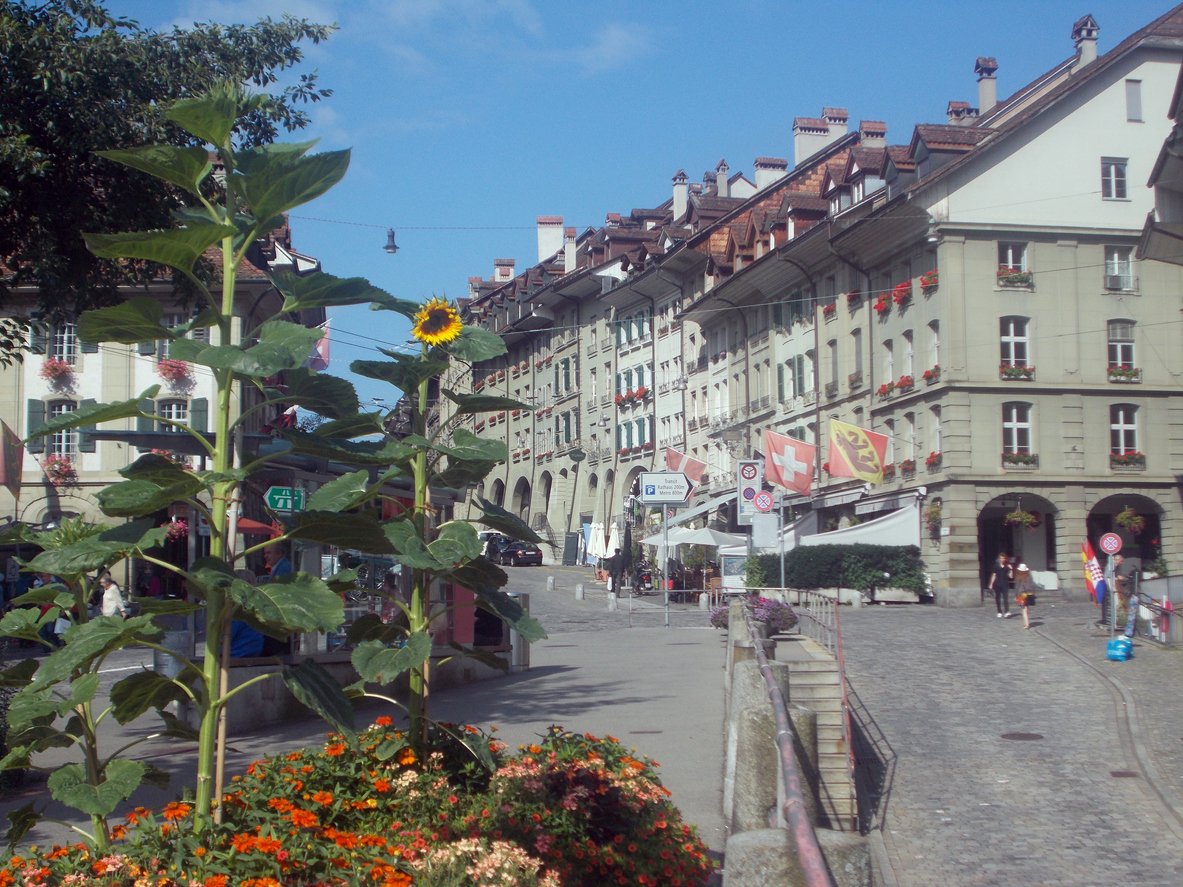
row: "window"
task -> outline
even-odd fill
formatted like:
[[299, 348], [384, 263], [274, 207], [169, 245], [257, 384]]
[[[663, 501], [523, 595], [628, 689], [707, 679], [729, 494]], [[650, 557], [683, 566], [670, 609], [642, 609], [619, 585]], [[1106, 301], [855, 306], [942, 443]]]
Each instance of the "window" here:
[[571, 370], [570, 361], [568, 358], [564, 358], [561, 365], [562, 367], [562, 373], [563, 387], [564, 391], [571, 391]]
[[1118, 454], [1134, 453], [1138, 451], [1137, 440], [1137, 422], [1136, 417], [1137, 407], [1129, 404], [1118, 404], [1110, 406], [1111, 434], [1111, 452]]
[[1141, 80], [1126, 79], [1125, 83], [1127, 114], [1127, 121], [1132, 122], [1140, 122], [1143, 120], [1142, 111]]
[[1126, 181], [1128, 160], [1124, 158], [1102, 158], [1101, 164], [1102, 178], [1101, 188], [1103, 200], [1127, 200], [1127, 188]]
[[852, 340], [852, 346], [854, 350], [854, 373], [861, 373], [863, 370], [863, 359], [861, 343], [862, 337], [862, 328], [853, 330], [851, 334]]
[[1003, 407], [1003, 452], [1013, 454], [1031, 454], [1031, 422], [1030, 418], [1031, 408], [1029, 404], [1021, 403], [1005, 403]]
[[904, 347], [904, 356], [903, 373], [910, 376], [914, 374], [914, 364], [913, 360], [914, 356], [913, 337], [912, 330], [905, 330], [902, 335]]
[[[161, 401], [157, 406], [157, 414], [160, 418], [183, 424], [188, 424], [188, 402], [180, 399], [175, 401]], [[176, 432], [181, 430], [172, 425], [161, 423], [158, 431], [167, 432]]]
[[895, 461], [895, 423], [894, 419], [886, 419], [884, 424], [887, 440], [885, 455], [885, 460], [887, 464], [893, 464]]
[[907, 458], [915, 460], [917, 447], [916, 434], [915, 413], [906, 413], [904, 418], [907, 426]]
[[1005, 366], [1025, 367], [1029, 365], [1028, 344], [1028, 319], [1017, 317], [1003, 317], [1000, 322], [1001, 331], [1000, 336], [1001, 362]]
[[[61, 456], [71, 460], [76, 458], [78, 450], [78, 429], [69, 429], [54, 432], [48, 442], [49, 455]], [[51, 419], [74, 412], [77, 405], [71, 401], [59, 401], [49, 404], [48, 414]]]
[[1000, 267], [1019, 272], [1027, 272], [1027, 243], [1000, 242], [998, 246], [998, 263]]
[[929, 323], [930, 335], [931, 353], [933, 360], [933, 364], [939, 366], [940, 364], [940, 346], [939, 321], [934, 321]]
[[836, 384], [838, 380], [838, 355], [837, 340], [830, 340], [827, 344], [829, 352], [830, 372], [830, 382]]
[[1132, 257], [1132, 248], [1121, 246], [1105, 246], [1105, 286], [1107, 290], [1133, 290]]
[[894, 374], [894, 347], [892, 339], [887, 339], [883, 341], [883, 366], [884, 376], [887, 381], [893, 381], [895, 377]]
[[788, 362], [792, 375], [792, 393], [794, 397], [803, 397], [806, 392], [805, 361], [804, 355], [798, 355], [791, 358]]
[[76, 363], [77, 351], [76, 324], [67, 322], [54, 325], [52, 332], [52, 340], [50, 346], [50, 358], [60, 360], [72, 365]]
[[1134, 343], [1134, 322], [1126, 320], [1110, 320], [1108, 324], [1108, 365], [1112, 368], [1135, 368]]
[[572, 438], [571, 433], [571, 416], [569, 412], [562, 414], [563, 439], [564, 443], [570, 443]]
[[589, 373], [590, 379], [590, 397], [592, 402], [596, 401], [597, 393], [597, 372], [595, 368], [592, 368]]
[[938, 453], [942, 451], [941, 434], [941, 410], [940, 406], [935, 406], [931, 408], [932, 442], [931, 449]]

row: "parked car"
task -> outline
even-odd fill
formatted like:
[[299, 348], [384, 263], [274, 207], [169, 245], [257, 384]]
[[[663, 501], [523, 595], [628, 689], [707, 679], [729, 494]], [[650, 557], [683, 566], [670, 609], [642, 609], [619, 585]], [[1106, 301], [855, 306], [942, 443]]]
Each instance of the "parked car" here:
[[523, 566], [531, 564], [541, 566], [543, 562], [543, 556], [540, 548], [530, 543], [514, 542], [502, 549], [499, 556], [499, 563], [503, 565]]
[[479, 538], [482, 544], [482, 555], [492, 563], [500, 563], [500, 553], [513, 541], [501, 534], [495, 532], [487, 531], [479, 534]]

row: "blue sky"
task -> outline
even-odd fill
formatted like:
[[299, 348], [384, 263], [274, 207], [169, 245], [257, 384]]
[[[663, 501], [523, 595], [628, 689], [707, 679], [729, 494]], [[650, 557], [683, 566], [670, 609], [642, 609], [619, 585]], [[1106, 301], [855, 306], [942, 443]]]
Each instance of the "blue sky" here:
[[[537, 261], [535, 216], [562, 215], [567, 226], [600, 225], [607, 213], [657, 205], [670, 196], [671, 176], [682, 167], [695, 182], [721, 158], [750, 177], [754, 156], [792, 157], [792, 117], [819, 115], [823, 105], [846, 107], [852, 119], [886, 120], [890, 144], [907, 143], [916, 122], [943, 122], [948, 100], [976, 102], [975, 57], [998, 58], [998, 94], [1002, 98], [1073, 53], [1071, 23], [1091, 12], [1099, 23], [1101, 53], [1170, 8], [1167, 3], [1138, 0], [994, 0], [990, 2], [811, 2], [752, 0], [725, 2], [532, 2], [528, 0], [108, 0], [109, 9], [161, 30], [198, 21], [246, 22], [287, 12], [341, 28], [326, 44], [307, 47], [304, 69], [316, 68], [335, 96], [310, 108], [322, 148], [353, 147], [353, 166], [340, 186], [294, 214], [380, 227], [370, 228], [293, 218], [294, 246], [321, 259], [325, 271], [342, 276], [364, 276], [399, 297], [464, 296], [469, 276], [490, 276], [494, 258], [516, 258], [518, 271]], [[347, 376], [350, 360], [376, 358], [375, 345], [406, 341], [408, 325], [389, 314], [354, 307], [333, 314], [332, 373]], [[356, 378], [362, 398], [397, 399], [393, 388]], [[397, 228], [400, 250], [394, 257], [382, 252], [386, 226]]]

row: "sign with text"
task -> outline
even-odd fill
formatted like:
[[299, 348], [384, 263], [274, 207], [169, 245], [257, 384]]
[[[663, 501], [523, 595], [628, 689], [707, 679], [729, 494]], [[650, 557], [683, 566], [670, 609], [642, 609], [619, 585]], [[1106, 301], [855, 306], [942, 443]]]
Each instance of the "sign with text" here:
[[305, 494], [303, 489], [289, 487], [271, 486], [266, 490], [265, 500], [268, 507], [275, 511], [303, 511], [305, 507]]
[[752, 517], [759, 512], [755, 502], [758, 495], [762, 490], [764, 465], [762, 460], [740, 460], [738, 464], [737, 477], [738, 481], [737, 494], [737, 522], [741, 525], [751, 525]]
[[692, 485], [687, 475], [681, 472], [644, 472], [639, 475], [640, 497], [642, 503], [647, 506], [684, 505], [690, 494]]

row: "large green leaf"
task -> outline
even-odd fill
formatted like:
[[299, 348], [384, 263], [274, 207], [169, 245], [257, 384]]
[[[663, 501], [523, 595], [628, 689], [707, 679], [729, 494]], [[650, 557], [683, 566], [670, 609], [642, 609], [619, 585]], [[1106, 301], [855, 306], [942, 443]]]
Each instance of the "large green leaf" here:
[[33, 589], [9, 601], [16, 608], [46, 605], [54, 605], [68, 609], [74, 605], [76, 599], [72, 591], [68, 590], [66, 585], [57, 583]]
[[354, 707], [338, 682], [331, 674], [314, 660], [309, 657], [294, 669], [285, 665], [282, 672], [283, 680], [297, 700], [318, 714], [340, 732], [351, 738], [355, 735]]
[[326, 422], [316, 428], [316, 435], [322, 439], [344, 440], [376, 434], [383, 431], [383, 417], [379, 411], [369, 413], [359, 413], [350, 417]]
[[63, 430], [95, 425], [104, 422], [143, 415], [138, 407], [141, 401], [155, 398], [160, 389], [160, 385], [153, 385], [131, 400], [107, 404], [99, 403], [81, 404], [73, 411], [51, 418], [29, 434], [27, 441], [47, 436]]
[[186, 227], [164, 230], [110, 234], [84, 233], [83, 237], [90, 251], [101, 258], [118, 259], [138, 259], [161, 263], [190, 274], [196, 261], [208, 248], [224, 238], [233, 236], [237, 230], [233, 227], [213, 224], [201, 225], [192, 223]]
[[435, 561], [447, 567], [458, 566], [481, 555], [482, 545], [473, 526], [465, 521], [451, 521], [438, 526], [436, 537], [427, 547]]
[[187, 615], [202, 609], [203, 605], [198, 602], [152, 597], [133, 597], [131, 601], [138, 606], [141, 615]]
[[423, 306], [418, 302], [402, 299], [395, 298], [390, 302], [375, 302], [370, 305], [371, 310], [387, 310], [395, 312], [403, 316], [412, 321], [415, 321], [418, 314]]
[[10, 637], [37, 642], [40, 641], [39, 631], [45, 625], [53, 622], [56, 618], [58, 610], [50, 609], [43, 615], [39, 609], [22, 608], [9, 611], [0, 620], [0, 637]]
[[62, 699], [52, 694], [49, 688], [35, 688], [28, 686], [19, 692], [11, 699], [6, 716], [9, 730], [14, 731], [14, 737], [31, 727], [51, 724], [64, 710], [69, 710]]
[[387, 307], [397, 302], [389, 293], [374, 286], [368, 280], [359, 277], [343, 279], [323, 272], [316, 272], [302, 277], [289, 271], [269, 276], [274, 285], [286, 297], [281, 312], [288, 313], [312, 308], [344, 306], [366, 303], [379, 303]]
[[357, 586], [357, 577], [360, 571], [354, 567], [350, 569], [341, 570], [324, 580], [326, 584], [334, 593], [341, 594], [354, 590]]
[[497, 461], [475, 461], [471, 460], [463, 461], [449, 460], [444, 470], [433, 473], [429, 481], [431, 486], [459, 490], [463, 490], [470, 484], [480, 483], [497, 465]]
[[504, 570], [484, 558], [478, 558], [462, 566], [449, 570], [446, 575], [450, 580], [474, 592], [478, 592], [486, 590], [496, 590], [505, 586], [508, 581], [508, 577]]
[[90, 666], [96, 658], [143, 640], [156, 640], [163, 634], [163, 629], [154, 625], [150, 616], [138, 616], [127, 619], [116, 617], [98, 616], [84, 623], [73, 626], [64, 635], [66, 644], [53, 652], [45, 659], [30, 685], [31, 689], [38, 690], [66, 680], [70, 680], [75, 670]]
[[369, 488], [369, 472], [363, 469], [340, 477], [321, 486], [310, 498], [307, 504], [308, 510], [335, 513], [351, 509], [372, 497]]
[[356, 619], [349, 627], [346, 633], [346, 642], [354, 647], [364, 641], [377, 641], [386, 644], [392, 644], [405, 636], [406, 631], [398, 626], [384, 623], [379, 615], [374, 613], [367, 613]]
[[248, 622], [258, 629], [278, 638], [284, 638], [293, 633], [319, 631], [329, 632], [337, 629], [344, 620], [344, 606], [340, 596], [332, 592], [322, 580], [300, 572], [281, 576], [265, 585], [253, 586], [239, 580], [232, 582], [226, 590], [227, 597], [241, 609]]
[[391, 358], [391, 361], [354, 361], [351, 365], [351, 371], [360, 375], [386, 382], [405, 392], [413, 392], [421, 381], [442, 374], [449, 366], [447, 362], [427, 359], [417, 354], [406, 354], [379, 348], [381, 352]]
[[379, 523], [377, 510], [371, 510], [358, 513], [338, 513], [330, 511], [308, 511], [296, 513], [291, 518], [284, 518], [285, 529], [293, 538], [364, 551], [373, 554], [391, 554], [394, 550]]
[[237, 345], [213, 345], [189, 339], [179, 339], [170, 344], [170, 356], [215, 369], [224, 369], [249, 377], [271, 377], [284, 370], [292, 370], [302, 366], [307, 360], [314, 346], [324, 336], [324, 331], [284, 321], [268, 321], [259, 328], [257, 344], [245, 349]]
[[288, 154], [271, 154], [248, 174], [237, 179], [255, 218], [261, 221], [270, 219], [320, 196], [341, 180], [348, 168], [350, 160], [350, 149], [307, 156]]
[[163, 306], [161, 300], [142, 296], [135, 296], [117, 305], [83, 313], [79, 319], [77, 330], [78, 337], [84, 342], [114, 342], [122, 344], [135, 344], [141, 342], [176, 338], [175, 334], [163, 326]]
[[286, 392], [268, 390], [268, 397], [272, 401], [293, 405], [332, 419], [346, 419], [357, 414], [359, 407], [358, 395], [352, 383], [338, 377], [317, 373], [302, 367], [289, 370], [285, 373]]
[[471, 413], [475, 414], [495, 411], [514, 410], [533, 410], [531, 405], [512, 398], [487, 395], [468, 395], [458, 394], [447, 389], [441, 389], [442, 393], [450, 400], [457, 405], [454, 412], [458, 414]]
[[432, 643], [429, 635], [425, 632], [416, 632], [407, 636], [406, 642], [401, 647], [393, 648], [375, 640], [365, 641], [355, 647], [351, 656], [351, 662], [361, 678], [370, 683], [388, 684], [404, 672], [421, 665], [431, 656]]
[[181, 678], [173, 679], [156, 672], [144, 670], [123, 678], [111, 688], [110, 697], [112, 705], [112, 714], [119, 724], [128, 724], [152, 709], [160, 710], [173, 701], [187, 701], [189, 697], [181, 683], [190, 685], [201, 677], [195, 668], [189, 667], [182, 672]]
[[318, 433], [303, 432], [291, 429], [276, 429], [277, 433], [292, 444], [292, 453], [319, 457], [348, 464], [384, 466], [407, 460], [414, 455], [414, 450], [395, 441], [362, 441], [358, 442], [324, 437]]
[[108, 763], [104, 772], [105, 780], [97, 785], [92, 785], [88, 782], [85, 768], [78, 763], [64, 765], [53, 772], [48, 778], [47, 785], [53, 798], [68, 806], [91, 815], [107, 816], [140, 785], [146, 769], [143, 763], [124, 759], [115, 759]]
[[449, 353], [455, 357], [470, 362], [476, 362], [490, 359], [507, 353], [507, 348], [503, 339], [494, 333], [479, 326], [465, 325], [457, 338], [443, 347]]
[[504, 441], [479, 437], [466, 429], [458, 428], [452, 432], [452, 446], [433, 444], [431, 448], [448, 455], [455, 460], [479, 462], [505, 462], [508, 454], [507, 447]]
[[546, 633], [537, 619], [528, 615], [517, 600], [501, 591], [486, 588], [481, 590], [472, 589], [476, 597], [477, 606], [495, 614], [505, 621], [522, 636], [528, 644], [547, 638]]
[[[35, 801], [30, 801], [29, 803], [19, 808], [9, 811], [6, 815], [10, 827], [5, 834], [5, 839], [8, 843], [9, 852], [14, 852], [17, 845], [21, 843], [24, 838], [42, 819], [41, 813], [35, 810]], [[2, 769], [12, 769], [7, 766]]]
[[167, 711], [157, 711], [164, 723], [164, 728], [160, 735], [165, 737], [179, 739], [187, 741], [198, 741], [200, 737], [200, 732]]
[[482, 512], [478, 522], [517, 540], [541, 544], [542, 538], [518, 517], [500, 506], [478, 495], [476, 500]]
[[118, 470], [118, 474], [130, 480], [144, 480], [164, 486], [185, 482], [189, 478], [198, 476], [188, 471], [172, 459], [160, 454], [148, 453], [141, 456], [132, 463]]
[[399, 519], [382, 523], [382, 529], [397, 553], [396, 558], [402, 565], [416, 569], [440, 570], [445, 566], [434, 557], [424, 544], [411, 521], [406, 519]]
[[0, 672], [0, 689], [18, 689], [28, 685], [31, 681], [39, 665], [38, 661], [34, 658], [22, 659], [15, 665], [5, 670]]
[[238, 99], [229, 87], [218, 86], [194, 98], [183, 99], [176, 102], [164, 112], [164, 116], [192, 135], [219, 149], [223, 148], [237, 118], [239, 106]]
[[30, 567], [35, 571], [66, 577], [72, 577], [106, 568], [115, 562], [137, 551], [142, 551], [163, 545], [167, 529], [153, 526], [152, 520], [130, 522], [74, 544], [43, 551], [30, 561]]
[[195, 494], [206, 486], [203, 480], [195, 475], [189, 474], [185, 479], [166, 487], [146, 480], [131, 480], [118, 483], [99, 491], [95, 496], [103, 513], [115, 517], [137, 517], [153, 513]]
[[213, 169], [207, 149], [200, 147], [181, 148], [165, 145], [153, 145], [125, 150], [111, 150], [94, 152], [99, 156], [131, 167], [177, 185], [195, 194], [200, 194], [200, 184]]

